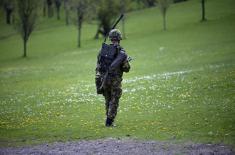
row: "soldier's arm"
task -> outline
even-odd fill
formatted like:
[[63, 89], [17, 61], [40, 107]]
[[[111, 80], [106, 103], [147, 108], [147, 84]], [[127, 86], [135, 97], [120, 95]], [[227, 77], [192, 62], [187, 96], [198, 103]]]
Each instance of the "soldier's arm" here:
[[123, 62], [122, 67], [122, 71], [127, 72], [129, 72], [131, 67], [130, 66], [128, 59], [127, 59]]
[[97, 60], [96, 69], [96, 73], [99, 72], [100, 68], [100, 51], [99, 54], [97, 56]]
[[95, 73], [96, 71], [95, 77], [95, 81], [97, 94], [102, 94], [103, 92], [100, 88], [100, 87], [102, 83], [100, 71], [100, 52], [97, 57], [97, 63]]
[[126, 53], [122, 50], [121, 50], [115, 59], [110, 66], [110, 70], [113, 70], [120, 66], [127, 58], [127, 57]]

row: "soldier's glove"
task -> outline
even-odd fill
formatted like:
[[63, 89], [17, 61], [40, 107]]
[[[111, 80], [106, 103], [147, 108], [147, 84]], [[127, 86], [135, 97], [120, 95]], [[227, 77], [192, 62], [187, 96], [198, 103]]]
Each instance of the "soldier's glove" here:
[[128, 61], [126, 60], [125, 60], [122, 65], [122, 71], [125, 72], [129, 72], [130, 68], [130, 65]]
[[100, 88], [102, 84], [101, 78], [97, 78], [95, 82], [96, 82], [96, 90], [97, 94], [103, 94], [103, 89], [100, 89]]
[[102, 84], [102, 77], [98, 71], [96, 74], [95, 81], [97, 94], [103, 94], [103, 89], [100, 89], [100, 88]]
[[125, 72], [129, 72], [130, 68], [131, 68], [129, 62], [134, 59], [132, 59], [132, 58], [128, 56], [126, 60], [123, 62], [122, 67], [122, 71]]

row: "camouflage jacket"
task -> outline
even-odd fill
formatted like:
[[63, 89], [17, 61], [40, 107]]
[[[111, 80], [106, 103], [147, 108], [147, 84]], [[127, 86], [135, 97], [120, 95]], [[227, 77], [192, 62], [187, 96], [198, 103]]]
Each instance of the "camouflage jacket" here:
[[127, 55], [124, 49], [120, 46], [115, 46], [111, 44], [110, 46], [113, 46], [115, 50], [110, 50], [111, 53], [109, 53], [111, 62], [110, 61], [110, 66], [109, 64], [108, 69], [103, 69], [102, 66], [102, 57], [108, 56], [100, 52], [97, 57], [97, 59], [96, 74], [103, 76], [101, 75], [103, 75], [108, 71], [109, 76], [113, 77], [117, 76], [122, 78], [123, 72], [129, 72], [130, 68], [130, 65], [127, 59], [128, 56]]

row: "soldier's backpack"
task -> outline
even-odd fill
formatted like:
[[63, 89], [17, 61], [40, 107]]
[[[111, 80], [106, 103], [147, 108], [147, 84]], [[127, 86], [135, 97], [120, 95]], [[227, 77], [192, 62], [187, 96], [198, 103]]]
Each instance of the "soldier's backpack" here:
[[118, 48], [116, 46], [110, 45], [103, 43], [102, 46], [99, 57], [100, 69], [98, 70], [102, 73], [103, 73], [107, 72], [110, 66], [116, 57], [118, 53]]

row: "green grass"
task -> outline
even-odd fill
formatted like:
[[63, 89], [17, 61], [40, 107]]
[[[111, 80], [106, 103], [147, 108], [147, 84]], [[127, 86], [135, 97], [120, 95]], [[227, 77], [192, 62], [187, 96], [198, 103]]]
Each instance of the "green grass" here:
[[172, 5], [167, 14], [167, 24], [168, 28], [167, 32], [162, 32], [162, 17], [157, 7], [133, 12], [127, 14], [126, 32], [128, 39], [121, 41], [129, 55], [135, 59], [132, 63], [132, 69], [130, 73], [124, 75], [123, 93], [116, 122], [117, 128], [104, 128], [104, 122], [105, 118], [103, 98], [96, 95], [94, 81], [94, 71], [96, 63], [96, 56], [101, 44], [102, 40], [92, 40], [96, 30], [96, 25], [85, 24], [83, 28], [82, 48], [76, 48], [77, 31], [74, 26], [64, 26], [62, 21], [41, 19], [36, 31], [32, 34], [28, 46], [28, 58], [22, 59], [22, 40], [13, 30], [1, 21], [0, 25], [1, 29], [0, 36], [10, 36], [0, 41], [0, 146], [10, 146], [32, 144], [47, 142], [86, 139], [95, 139], [107, 137], [129, 137], [143, 139], [187, 141], [221, 143], [235, 145], [235, 98], [234, 94], [235, 64], [235, 12], [233, 0], [220, 1], [220, 0], [207, 1], [207, 14], [208, 22], [200, 23], [200, 3], [196, 0], [191, 0], [187, 2]]

